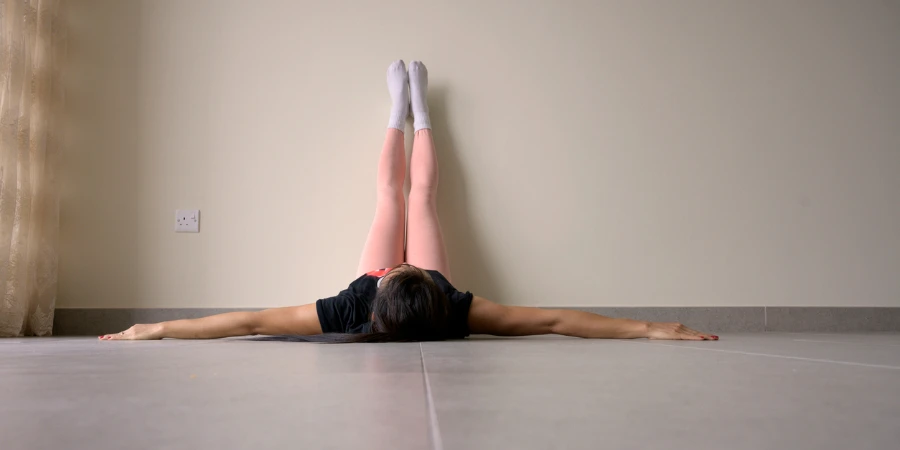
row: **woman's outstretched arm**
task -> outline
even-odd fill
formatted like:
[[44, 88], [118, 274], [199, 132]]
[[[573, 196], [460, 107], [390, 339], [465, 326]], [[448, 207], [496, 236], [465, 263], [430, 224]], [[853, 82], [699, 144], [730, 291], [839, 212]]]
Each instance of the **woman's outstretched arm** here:
[[301, 306], [270, 309], [252, 312], [232, 312], [195, 319], [176, 320], [152, 324], [138, 324], [120, 333], [99, 336], [101, 340], [148, 340], [168, 338], [191, 339], [209, 339], [235, 336], [258, 335], [277, 335], [282, 334], [305, 335], [321, 334], [322, 330], [319, 322], [315, 303]]
[[471, 332], [475, 334], [488, 334], [504, 336], [516, 336], [554, 334], [586, 338], [630, 339], [635, 338], [686, 340], [718, 340], [717, 336], [699, 332], [678, 323], [661, 323], [612, 318], [581, 311], [508, 306], [501, 305], [477, 296], [473, 299], [468, 318], [468, 322]]

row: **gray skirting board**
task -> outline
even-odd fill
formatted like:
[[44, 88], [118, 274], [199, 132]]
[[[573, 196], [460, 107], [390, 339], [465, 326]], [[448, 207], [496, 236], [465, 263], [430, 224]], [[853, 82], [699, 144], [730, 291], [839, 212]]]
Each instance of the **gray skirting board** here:
[[[693, 328], [709, 332], [761, 332], [765, 331], [788, 332], [900, 332], [900, 308], [896, 307], [596, 307], [592, 308], [567, 308], [587, 311], [613, 317], [623, 317], [641, 320], [673, 322], [681, 322]], [[121, 331], [136, 323], [151, 323], [169, 320], [192, 318], [233, 311], [247, 311], [251, 309], [179, 308], [142, 309], [114, 308], [104, 309], [63, 308], [55, 310], [54, 325], [54, 336], [73, 336], [96, 335]]]

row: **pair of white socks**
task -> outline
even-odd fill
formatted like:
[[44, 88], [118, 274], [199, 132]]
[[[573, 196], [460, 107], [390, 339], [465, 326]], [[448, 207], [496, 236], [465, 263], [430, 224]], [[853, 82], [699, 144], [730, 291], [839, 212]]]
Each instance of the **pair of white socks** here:
[[428, 80], [426, 66], [418, 61], [411, 61], [408, 71], [402, 59], [392, 63], [387, 70], [387, 79], [388, 89], [393, 102], [388, 128], [395, 128], [403, 131], [411, 107], [414, 120], [414, 128], [416, 132], [422, 129], [430, 129], [431, 127], [426, 97]]

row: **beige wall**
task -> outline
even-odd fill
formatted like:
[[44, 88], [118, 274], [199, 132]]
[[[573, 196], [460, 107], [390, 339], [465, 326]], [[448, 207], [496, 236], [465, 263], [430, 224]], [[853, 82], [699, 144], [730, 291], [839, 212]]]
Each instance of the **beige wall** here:
[[[440, 208], [457, 287], [513, 305], [821, 305], [900, 306], [900, 6], [892, 1], [370, 1], [80, 0], [71, 5], [69, 102], [74, 124], [65, 163], [59, 305], [63, 307], [260, 307], [302, 304], [336, 293], [351, 281], [374, 209], [374, 175], [389, 106], [383, 73], [391, 59], [424, 60], [431, 74], [430, 99], [442, 173]], [[173, 233], [175, 208], [201, 208], [201, 234]]]

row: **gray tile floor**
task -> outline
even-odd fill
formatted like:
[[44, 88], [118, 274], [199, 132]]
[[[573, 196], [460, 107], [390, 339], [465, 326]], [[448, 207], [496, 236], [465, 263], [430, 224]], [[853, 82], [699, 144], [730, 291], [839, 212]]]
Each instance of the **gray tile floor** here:
[[552, 337], [519, 339], [474, 338], [466, 341], [414, 344], [331, 345], [240, 340], [197, 341], [101, 342], [88, 338], [0, 339], [0, 447], [4, 450], [35, 449], [263, 449], [267, 448], [442, 449], [900, 449], [900, 334], [804, 334], [770, 333], [723, 335], [720, 342], [594, 341]]

